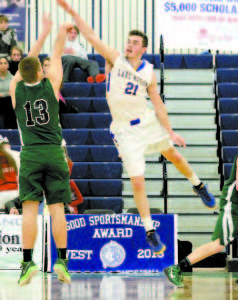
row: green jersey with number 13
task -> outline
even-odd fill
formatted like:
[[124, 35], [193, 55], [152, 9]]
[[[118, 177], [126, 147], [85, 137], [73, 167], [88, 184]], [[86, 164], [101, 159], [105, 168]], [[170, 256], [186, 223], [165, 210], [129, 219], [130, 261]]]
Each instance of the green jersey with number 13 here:
[[17, 85], [15, 93], [16, 102], [15, 111], [21, 138], [21, 142], [23, 146], [26, 146], [40, 144], [50, 144], [61, 145], [62, 141], [62, 129], [59, 122], [59, 103], [55, 96], [54, 91], [49, 79], [45, 78], [41, 81], [34, 84], [28, 84], [21, 80]]

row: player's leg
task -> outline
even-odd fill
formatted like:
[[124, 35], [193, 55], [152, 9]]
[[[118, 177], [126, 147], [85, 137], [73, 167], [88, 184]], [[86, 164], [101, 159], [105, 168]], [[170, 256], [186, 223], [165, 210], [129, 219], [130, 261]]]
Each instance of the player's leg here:
[[33, 250], [37, 234], [37, 216], [38, 212], [39, 202], [35, 201], [24, 201], [23, 204], [22, 228], [22, 238], [23, 252], [22, 271], [18, 283], [21, 286], [28, 284], [39, 269], [37, 265], [33, 262], [32, 258], [33, 254]]
[[173, 146], [166, 150], [160, 152], [168, 161], [172, 162], [177, 169], [182, 174], [193, 184], [193, 188], [195, 192], [196, 193], [200, 196], [204, 204], [209, 208], [215, 208], [216, 204], [216, 200], [212, 194], [208, 192], [207, 188], [201, 181], [193, 170], [190, 165], [187, 161], [179, 152], [174, 146]]
[[232, 208], [236, 215], [237, 204], [230, 205], [232, 203], [221, 198], [220, 203], [220, 213], [216, 223], [214, 231], [212, 235], [212, 242], [206, 244], [201, 246], [194, 251], [178, 264], [164, 269], [164, 272], [170, 282], [174, 285], [180, 287], [184, 287], [183, 281], [183, 277], [182, 272], [184, 272], [188, 266], [190, 266], [212, 255], [220, 252], [225, 250], [225, 246], [236, 236], [238, 232], [238, 224], [236, 216], [232, 216]]
[[69, 82], [69, 78], [71, 73], [73, 69], [74, 67], [75, 69], [75, 57], [71, 55], [65, 55], [67, 56], [62, 56], [62, 60], [63, 74], [63, 81], [65, 82]]
[[220, 245], [220, 241], [218, 238], [217, 240], [206, 244], [201, 246], [194, 251], [178, 264], [164, 269], [164, 272], [169, 281], [174, 285], [179, 287], [183, 287], [184, 286], [183, 281], [183, 276], [182, 271], [183, 273], [186, 269], [188, 267], [210, 256], [216, 254], [225, 250], [225, 247], [222, 245]]
[[71, 196], [69, 184], [69, 172], [65, 157], [64, 152], [60, 146], [51, 146], [51, 151], [46, 150], [45, 156], [49, 158], [47, 160], [48, 164], [47, 169], [47, 173], [45, 177], [45, 193], [47, 204], [49, 205], [49, 209], [52, 220], [52, 231], [55, 243], [57, 248], [57, 252], [58, 256], [53, 268], [58, 277], [61, 282], [70, 283], [71, 279], [70, 275], [68, 271], [68, 260], [66, 256], [67, 250], [67, 231], [65, 215], [64, 210], [64, 203], [71, 203]]
[[66, 255], [67, 247], [67, 231], [65, 215], [64, 210], [64, 204], [62, 203], [59, 203], [55, 204], [49, 205], [49, 209], [52, 220], [52, 230], [53, 236], [57, 249], [58, 258], [54, 266], [54, 271], [58, 276], [58, 278], [61, 282], [70, 283], [71, 279], [67, 266], [68, 262]]
[[39, 204], [43, 198], [43, 190], [41, 184], [40, 185], [42, 175], [41, 173], [42, 163], [39, 159], [40, 155], [36, 155], [34, 151], [37, 147], [35, 148], [31, 147], [31, 152], [27, 147], [22, 149], [20, 157], [21, 161], [20, 160], [19, 183], [19, 197], [23, 207], [22, 232], [23, 254], [22, 271], [18, 282], [20, 286], [30, 283], [32, 276], [37, 272], [38, 268], [32, 260], [33, 252], [34, 245], [37, 234], [37, 219]]
[[158, 234], [156, 233], [150, 213], [149, 201], [147, 196], [146, 194], [145, 185], [145, 181], [144, 176], [140, 175], [142, 176], [135, 176], [131, 177], [131, 182], [135, 203], [140, 215], [143, 222], [147, 237], [146, 239], [154, 253], [159, 254], [164, 252], [166, 248], [166, 246], [161, 242]]
[[144, 155], [147, 145], [144, 144], [139, 134], [135, 134], [132, 130], [132, 134], [128, 129], [128, 133], [116, 134], [116, 140], [114, 135], [113, 137], [114, 141], [117, 148], [122, 159], [124, 168], [125, 168], [131, 180], [131, 182], [135, 203], [138, 210], [142, 219], [146, 233], [147, 240], [153, 252], [157, 254], [163, 253], [167, 247], [161, 242], [159, 235], [155, 231], [152, 219], [150, 214], [149, 201], [146, 194], [145, 185], [144, 173], [145, 169], [145, 160]]

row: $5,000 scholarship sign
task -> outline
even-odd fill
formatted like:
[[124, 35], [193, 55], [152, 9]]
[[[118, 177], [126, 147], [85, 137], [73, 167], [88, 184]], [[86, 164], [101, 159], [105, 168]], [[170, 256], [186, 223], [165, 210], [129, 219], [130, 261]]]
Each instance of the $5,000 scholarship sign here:
[[[120, 214], [116, 215], [66, 215], [68, 235], [68, 249], [67, 254], [69, 261], [69, 271], [94, 272], [161, 272], [164, 268], [177, 262], [177, 215], [153, 215], [152, 218], [157, 231], [166, 247], [166, 251], [162, 254], [158, 256], [154, 255], [146, 241], [145, 236], [145, 231], [140, 216], [129, 214]], [[57, 258], [57, 253], [51, 230], [51, 222], [48, 218], [48, 271], [53, 271], [53, 266]]]

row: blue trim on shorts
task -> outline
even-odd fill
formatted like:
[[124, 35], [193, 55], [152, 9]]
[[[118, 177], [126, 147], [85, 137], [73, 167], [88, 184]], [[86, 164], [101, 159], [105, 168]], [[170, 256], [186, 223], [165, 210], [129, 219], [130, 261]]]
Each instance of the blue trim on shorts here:
[[140, 118], [136, 119], [130, 121], [130, 125], [133, 126], [137, 125], [141, 123]]

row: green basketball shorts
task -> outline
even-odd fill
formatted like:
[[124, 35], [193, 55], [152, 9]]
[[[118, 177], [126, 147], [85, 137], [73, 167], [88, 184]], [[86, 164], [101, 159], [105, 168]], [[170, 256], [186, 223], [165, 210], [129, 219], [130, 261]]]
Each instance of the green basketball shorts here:
[[41, 202], [43, 199], [44, 194], [48, 205], [59, 203], [71, 203], [71, 194], [69, 184], [69, 172], [64, 151], [61, 146], [55, 145], [36, 145], [32, 146], [24, 146], [21, 152], [20, 157], [19, 186], [19, 193], [21, 202], [28, 200]]

